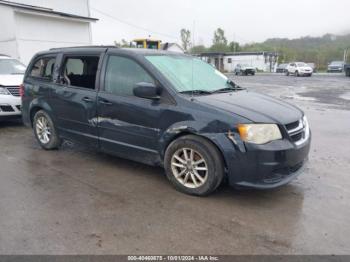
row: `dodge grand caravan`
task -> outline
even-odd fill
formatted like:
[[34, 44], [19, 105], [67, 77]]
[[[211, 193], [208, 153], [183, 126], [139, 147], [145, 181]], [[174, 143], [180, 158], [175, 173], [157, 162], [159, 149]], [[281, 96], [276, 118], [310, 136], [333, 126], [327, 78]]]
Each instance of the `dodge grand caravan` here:
[[36, 138], [41, 147], [47, 150], [58, 148], [64, 139], [82, 143], [117, 156], [148, 164], [163, 166], [168, 179], [180, 191], [194, 195], [207, 195], [216, 189], [224, 180], [233, 186], [265, 189], [277, 187], [289, 182], [301, 173], [309, 152], [311, 136], [307, 119], [303, 112], [294, 106], [262, 94], [250, 92], [238, 86], [210, 65], [192, 56], [162, 51], [137, 49], [121, 49], [109, 47], [74, 47], [70, 48], [54, 49], [36, 54], [27, 69], [21, 92], [22, 96], [22, 111], [24, 123], [32, 127]]

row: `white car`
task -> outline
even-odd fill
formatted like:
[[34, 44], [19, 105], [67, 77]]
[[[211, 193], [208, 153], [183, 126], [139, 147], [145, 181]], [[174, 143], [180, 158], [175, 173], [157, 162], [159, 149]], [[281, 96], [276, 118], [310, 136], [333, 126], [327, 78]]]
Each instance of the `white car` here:
[[0, 120], [21, 116], [21, 109], [20, 86], [23, 82], [23, 78], [25, 71], [26, 67], [22, 63], [17, 60], [4, 55], [0, 55]]
[[293, 62], [288, 65], [286, 69], [286, 75], [305, 76], [312, 76], [313, 72], [313, 69], [307, 64], [303, 62]]

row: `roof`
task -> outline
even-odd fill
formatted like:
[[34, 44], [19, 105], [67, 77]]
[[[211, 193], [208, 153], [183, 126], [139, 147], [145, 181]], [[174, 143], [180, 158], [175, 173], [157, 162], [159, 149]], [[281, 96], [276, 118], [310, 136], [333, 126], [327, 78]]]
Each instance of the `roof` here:
[[86, 52], [101, 51], [101, 52], [105, 51], [109, 49], [121, 50], [122, 52], [135, 54], [140, 55], [174, 55], [178, 56], [180, 55], [184, 55], [184, 54], [176, 52], [161, 50], [153, 49], [131, 48], [119, 48], [115, 46], [103, 46], [105, 45], [96, 46], [90, 45], [92, 46], [79, 46], [71, 47], [53, 48], [49, 50], [39, 52], [37, 55], [54, 54], [60, 52]]
[[260, 52], [208, 52], [200, 53], [199, 56], [209, 56], [207, 57], [214, 56], [240, 56], [257, 55], [278, 55], [278, 53], [276, 52], [270, 52], [262, 51]]
[[13, 2], [8, 1], [4, 0], [0, 0], [0, 5], [8, 6], [11, 7], [24, 10], [37, 12], [45, 14], [49, 14], [66, 18], [77, 19], [85, 20], [93, 22], [97, 21], [99, 19], [90, 17], [76, 15], [67, 13], [61, 12], [56, 11], [50, 8], [43, 7]]

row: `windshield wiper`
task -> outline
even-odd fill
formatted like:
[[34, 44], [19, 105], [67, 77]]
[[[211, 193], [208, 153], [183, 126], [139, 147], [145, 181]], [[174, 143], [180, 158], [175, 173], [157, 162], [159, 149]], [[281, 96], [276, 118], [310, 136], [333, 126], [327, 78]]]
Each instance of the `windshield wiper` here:
[[207, 94], [212, 94], [212, 92], [211, 91], [201, 90], [185, 90], [187, 91], [182, 91], [179, 93], [184, 94], [192, 94], [196, 95]]
[[213, 93], [220, 93], [231, 92], [243, 90], [245, 89], [238, 86], [234, 86], [236, 87], [229, 87], [218, 89], [214, 91], [210, 92]]
[[229, 87], [221, 88], [211, 92], [212, 93], [219, 93], [230, 92], [243, 90], [245, 89], [237, 85], [233, 82], [230, 80], [229, 80], [226, 82], [232, 86]]

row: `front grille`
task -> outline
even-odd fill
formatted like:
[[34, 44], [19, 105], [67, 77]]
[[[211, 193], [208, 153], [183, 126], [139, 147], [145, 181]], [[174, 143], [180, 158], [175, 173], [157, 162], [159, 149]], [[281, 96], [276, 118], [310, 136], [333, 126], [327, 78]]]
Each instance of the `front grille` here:
[[296, 145], [300, 145], [306, 141], [309, 137], [310, 133], [308, 123], [305, 117], [304, 118], [299, 120], [285, 125], [287, 131], [290, 138]]
[[13, 106], [5, 105], [0, 105], [0, 108], [2, 112], [14, 112], [15, 110], [11, 107]]
[[300, 133], [293, 135], [290, 136], [293, 142], [296, 142], [302, 139], [303, 135], [301, 131]]
[[7, 90], [14, 96], [15, 96], [19, 97], [20, 95], [19, 91], [19, 87], [7, 87]]
[[286, 177], [293, 174], [303, 167], [304, 161], [301, 162], [296, 164], [297, 165], [292, 166], [288, 166], [281, 168], [276, 169], [271, 173], [265, 176], [263, 180], [265, 184], [266, 183], [276, 183], [280, 181]]
[[299, 121], [295, 121], [297, 122], [293, 122], [291, 123], [286, 125], [287, 130], [296, 129], [294, 128], [298, 127], [299, 123]]

